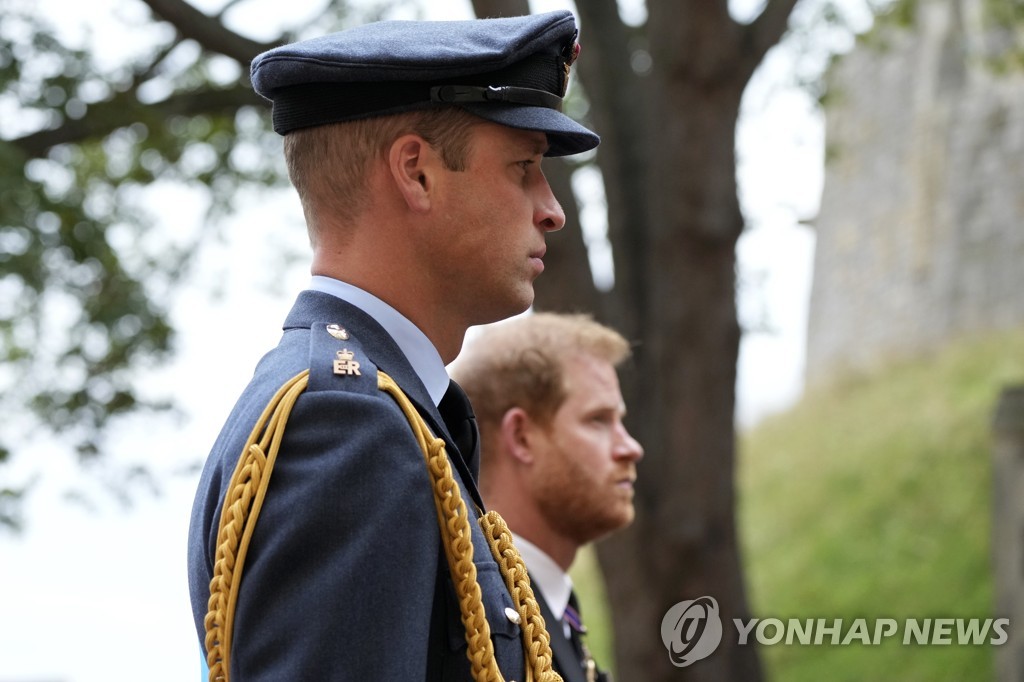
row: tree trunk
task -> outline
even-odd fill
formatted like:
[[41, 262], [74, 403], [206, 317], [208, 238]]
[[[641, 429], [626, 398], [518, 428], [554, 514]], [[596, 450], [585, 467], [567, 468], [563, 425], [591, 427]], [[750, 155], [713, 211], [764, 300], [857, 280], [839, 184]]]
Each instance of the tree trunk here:
[[[738, 647], [733, 619], [749, 619], [735, 524], [734, 466], [735, 452], [734, 414], [736, 372], [740, 335], [735, 302], [736, 242], [744, 226], [737, 198], [735, 146], [736, 125], [743, 89], [766, 51], [780, 39], [795, 0], [770, 0], [756, 21], [744, 26], [730, 19], [727, 0], [649, 0], [647, 25], [635, 29], [621, 23], [616, 0], [577, 2], [583, 50], [576, 70], [590, 104], [589, 121], [603, 138], [596, 159], [604, 179], [615, 265], [615, 287], [607, 296], [596, 295], [591, 280], [581, 277], [583, 254], [575, 232], [550, 238], [558, 264], [538, 282], [538, 303], [547, 309], [573, 310], [586, 305], [637, 344], [634, 360], [621, 374], [631, 429], [646, 448], [637, 486], [635, 523], [597, 545], [616, 626], [615, 646], [619, 680], [755, 682], [763, 676], [755, 647]], [[661, 622], [676, 602], [710, 596], [718, 602], [724, 635], [715, 653], [684, 668], [674, 667], [662, 640]], [[653, 67], [642, 74], [633, 70], [633, 56], [646, 49]], [[555, 187], [564, 203], [572, 198], [564, 187]]]
[[[653, 105], [650, 112], [659, 141], [649, 146], [648, 200], [651, 212], [643, 272], [648, 305], [633, 372], [623, 381], [633, 426], [648, 453], [639, 470], [637, 518], [632, 527], [598, 546], [616, 622], [628, 624], [633, 636], [615, 638], [618, 668], [630, 680], [758, 680], [761, 675], [755, 651], [751, 647], [736, 648], [732, 618], [749, 618], [741, 572], [735, 525], [733, 484], [735, 379], [740, 334], [735, 311], [735, 242], [743, 226], [736, 196], [734, 152], [735, 124], [742, 84], [719, 81], [711, 92], [696, 87], [657, 65], [651, 75]], [[663, 615], [674, 603], [703, 596], [715, 597], [720, 606], [725, 636], [713, 656], [683, 669], [672, 666], [660, 634]]]

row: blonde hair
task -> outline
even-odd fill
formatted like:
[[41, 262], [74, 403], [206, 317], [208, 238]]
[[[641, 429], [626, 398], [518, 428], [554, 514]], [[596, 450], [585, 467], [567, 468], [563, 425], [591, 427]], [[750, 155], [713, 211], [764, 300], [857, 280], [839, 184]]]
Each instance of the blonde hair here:
[[311, 243], [316, 246], [318, 228], [326, 214], [337, 216], [344, 221], [359, 214], [366, 206], [368, 173], [374, 160], [386, 154], [391, 143], [400, 136], [411, 133], [421, 136], [426, 142], [439, 151], [448, 170], [459, 171], [465, 170], [469, 148], [469, 129], [483, 120], [457, 107], [447, 106], [436, 108], [311, 127], [293, 131], [284, 136], [284, 154], [290, 180], [298, 192], [306, 219]]
[[618, 366], [631, 355], [630, 344], [621, 334], [583, 314], [534, 313], [486, 327], [463, 351], [452, 366], [452, 376], [466, 391], [482, 430], [489, 426], [496, 426], [510, 408], [520, 407], [541, 424], [547, 425], [566, 398], [563, 367], [568, 359], [586, 353]]

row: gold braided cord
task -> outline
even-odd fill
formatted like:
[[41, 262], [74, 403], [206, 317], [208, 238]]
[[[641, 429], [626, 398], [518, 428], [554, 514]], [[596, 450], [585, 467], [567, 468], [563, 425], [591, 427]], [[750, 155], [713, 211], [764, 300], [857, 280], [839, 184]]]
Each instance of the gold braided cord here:
[[[378, 370], [378, 386], [396, 400], [410, 424], [423, 453], [434, 482], [435, 498], [446, 556], [459, 601], [468, 646], [467, 653], [476, 682], [504, 682], [494, 659], [493, 648], [472, 560], [473, 549], [467, 508], [452, 474], [443, 439], [432, 437], [427, 425], [397, 384], [384, 372]], [[500, 569], [520, 618], [528, 682], [561, 682], [562, 678], [552, 670], [552, 655], [549, 635], [531, 587], [525, 565], [514, 545], [506, 524], [497, 512], [491, 511], [478, 519]]]
[[[271, 399], [250, 434], [229, 483], [221, 515], [205, 626], [209, 682], [229, 682], [233, 621], [245, 557], [266, 492], [289, 415], [297, 399], [308, 385], [308, 369], [286, 382]], [[504, 682], [496, 661], [473, 557], [473, 548], [469, 512], [453, 475], [443, 440], [435, 437], [397, 383], [382, 371], [378, 371], [378, 388], [391, 396], [403, 411], [424, 456], [431, 477], [438, 523], [450, 572], [459, 601], [472, 675], [477, 682]], [[493, 511], [478, 519], [498, 564], [519, 616], [526, 660], [526, 681], [561, 682], [561, 677], [552, 670], [550, 639], [530, 585], [526, 568], [501, 517]]]
[[213, 576], [210, 585], [210, 597], [204, 625], [206, 632], [205, 642], [210, 682], [218, 681], [229, 682], [229, 666], [234, 613], [247, 549], [263, 502], [288, 418], [296, 400], [309, 383], [307, 369], [284, 384], [272, 398], [256, 423], [246, 443], [228, 486], [219, 524]]
[[514, 545], [512, 536], [505, 522], [498, 512], [492, 510], [480, 517], [479, 521], [503, 576], [512, 599], [520, 615], [522, 635], [527, 661], [527, 679], [539, 682], [561, 682], [561, 677], [552, 669], [553, 655], [550, 645], [550, 637], [531, 586], [526, 566]]
[[434, 438], [425, 422], [394, 380], [382, 371], [378, 371], [378, 388], [392, 396], [407, 418], [423, 454], [433, 483], [435, 505], [442, 541], [459, 602], [461, 618], [468, 647], [467, 652], [473, 678], [479, 682], [498, 682], [503, 680], [495, 660], [489, 625], [485, 615], [481, 592], [473, 562], [473, 548], [467, 508], [452, 474], [443, 439]]

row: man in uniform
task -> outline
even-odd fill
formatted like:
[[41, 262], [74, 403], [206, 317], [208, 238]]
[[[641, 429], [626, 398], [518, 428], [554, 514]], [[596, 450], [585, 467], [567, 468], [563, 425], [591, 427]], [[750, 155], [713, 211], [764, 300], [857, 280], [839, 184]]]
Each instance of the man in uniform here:
[[[525, 17], [452, 22], [382, 22], [270, 50], [252, 61], [253, 88], [273, 103], [273, 128], [282, 135], [289, 174], [301, 200], [312, 247], [312, 280], [286, 318], [280, 343], [263, 358], [214, 445], [200, 479], [189, 531], [189, 582], [196, 627], [216, 676], [246, 680], [470, 680], [466, 632], [441, 537], [430, 475], [411, 425], [419, 418], [444, 442], [455, 488], [470, 510], [484, 506], [474, 483], [478, 465], [476, 430], [465, 396], [444, 369], [459, 354], [467, 328], [520, 313], [532, 304], [534, 279], [542, 272], [546, 233], [560, 229], [565, 218], [540, 168], [543, 157], [577, 153], [596, 147], [599, 137], [559, 112], [571, 65], [578, 53], [574, 17], [563, 11]], [[519, 617], [480, 528], [471, 524], [472, 557], [494, 658], [505, 679], [524, 679]], [[247, 447], [246, 440], [279, 389], [296, 376], [300, 390], [286, 422], [271, 419], [264, 445]], [[378, 381], [378, 369], [391, 377], [412, 404], [415, 414], [406, 413]], [[247, 528], [232, 521], [251, 508], [259, 523]], [[229, 484], [242, 453], [253, 459], [234, 477], [250, 487]]]
[[503, 516], [515, 537], [515, 544], [529, 568], [532, 585], [551, 637], [555, 668], [566, 682], [606, 680], [586, 646], [585, 631], [568, 572], [579, 548], [629, 524], [634, 518], [633, 497], [637, 463], [644, 451], [621, 422], [626, 411], [615, 370], [630, 354], [629, 344], [619, 333], [584, 316], [537, 313], [489, 326], [467, 346], [452, 367], [452, 375], [469, 396], [478, 420], [481, 439], [480, 488], [486, 505]]

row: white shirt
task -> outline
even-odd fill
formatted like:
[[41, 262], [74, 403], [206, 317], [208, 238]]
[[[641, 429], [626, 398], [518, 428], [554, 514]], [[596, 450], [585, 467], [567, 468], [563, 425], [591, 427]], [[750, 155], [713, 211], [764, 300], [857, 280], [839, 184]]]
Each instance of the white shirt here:
[[563, 619], [573, 586], [571, 578], [553, 559], [535, 545], [524, 538], [513, 533], [513, 542], [527, 567], [531, 583], [539, 587], [555, 619], [561, 622], [565, 636], [570, 637], [569, 626]]
[[391, 306], [375, 296], [355, 286], [333, 278], [318, 275], [312, 277], [310, 289], [335, 296], [357, 307], [379, 323], [397, 344], [426, 388], [434, 404], [438, 405], [448, 388], [450, 380], [442, 359], [435, 347], [426, 335], [407, 318]]

